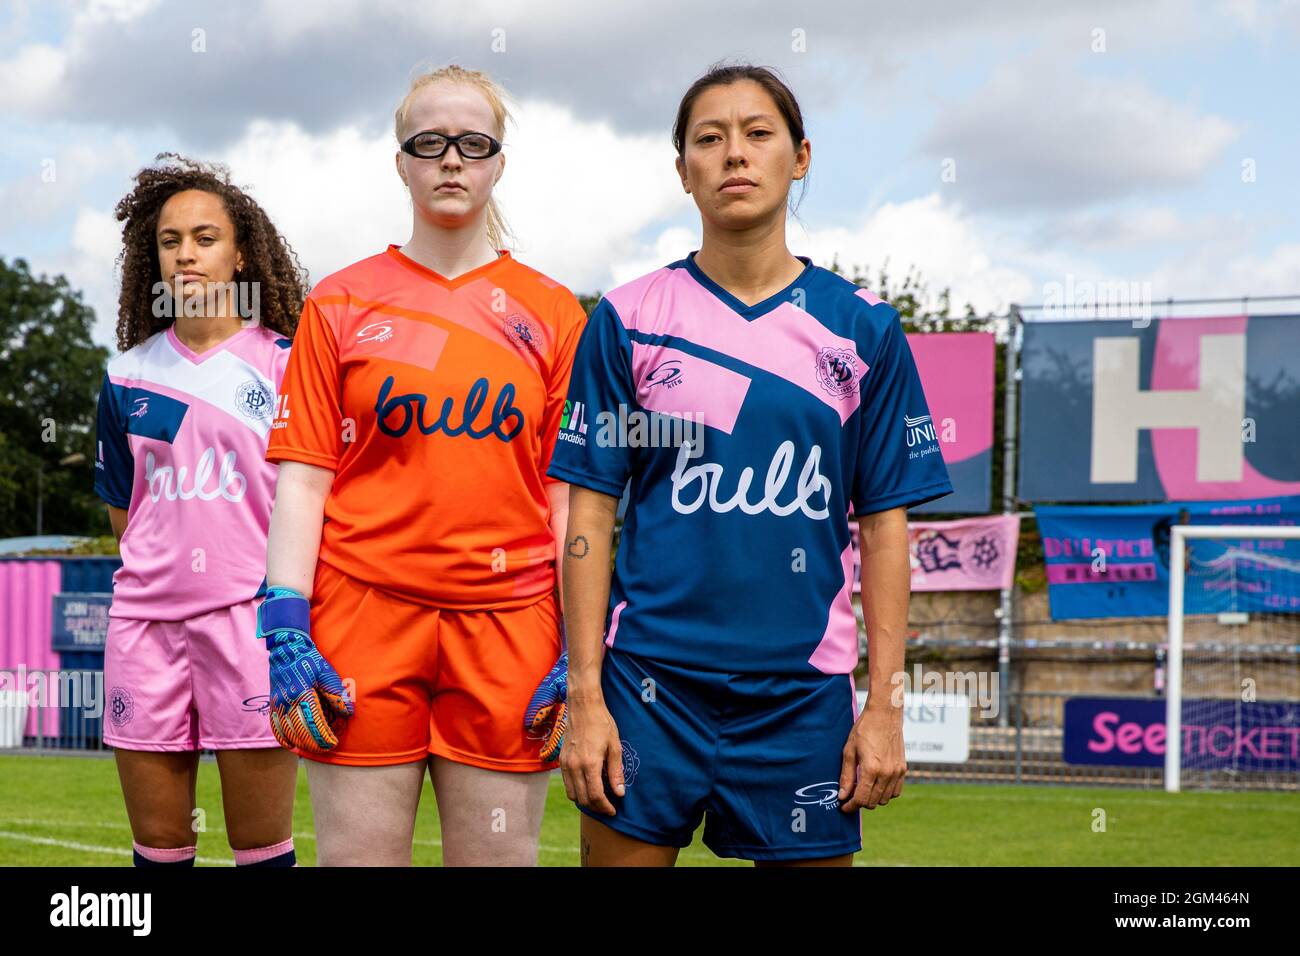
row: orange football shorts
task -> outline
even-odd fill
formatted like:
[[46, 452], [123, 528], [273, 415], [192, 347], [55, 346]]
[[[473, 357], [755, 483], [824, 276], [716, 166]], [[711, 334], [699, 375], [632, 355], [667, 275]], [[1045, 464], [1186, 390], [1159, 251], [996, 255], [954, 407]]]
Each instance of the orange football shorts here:
[[321, 762], [363, 766], [393, 765], [426, 759], [430, 754], [494, 771], [533, 772], [554, 769], [558, 763], [541, 761], [539, 754], [545, 735], [530, 736], [522, 723], [529, 699], [562, 652], [558, 608], [552, 591], [533, 604], [515, 609], [456, 611], [410, 602], [350, 577], [318, 561], [310, 612], [311, 637], [322, 656], [334, 667], [354, 699], [355, 715], [333, 725], [339, 744], [324, 755], [295, 750], [301, 756]]

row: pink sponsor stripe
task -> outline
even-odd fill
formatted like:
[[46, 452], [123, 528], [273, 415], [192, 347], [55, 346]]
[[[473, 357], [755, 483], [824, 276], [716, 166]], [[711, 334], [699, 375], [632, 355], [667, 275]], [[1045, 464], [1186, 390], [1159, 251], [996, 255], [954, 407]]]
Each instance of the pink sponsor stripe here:
[[883, 300], [874, 293], [869, 290], [864, 288], [859, 288], [854, 294], [863, 299], [872, 305], [882, 304]]
[[844, 584], [835, 597], [828, 615], [828, 622], [819, 644], [809, 659], [809, 663], [818, 670], [826, 674], [851, 673], [858, 663], [857, 624], [851, 601], [850, 581], [853, 576], [853, 551], [851, 543], [845, 547], [841, 554]]
[[613, 646], [620, 617], [622, 610], [627, 606], [627, 601], [621, 601], [614, 609], [611, 616], [611, 620], [605, 642], [605, 644], [608, 648]]
[[[704, 359], [666, 346], [641, 344], [634, 341], [632, 351], [633, 379], [638, 382], [637, 399], [643, 408], [692, 421], [697, 421], [731, 434], [751, 382], [749, 378]], [[662, 369], [654, 381], [647, 381], [647, 376]]]
[[412, 365], [431, 372], [436, 366], [450, 334], [447, 330], [427, 322], [392, 314], [376, 314], [372, 312], [367, 317], [370, 321], [359, 325], [340, 345], [340, 361], [376, 358]]
[[1107, 573], [1094, 572], [1090, 563], [1086, 562], [1066, 563], [1048, 564], [1046, 569], [1048, 582], [1054, 584], [1089, 584], [1120, 581], [1152, 581], [1156, 579], [1156, 566], [1152, 563], [1109, 563]]
[[[651, 335], [672, 335], [727, 355], [786, 380], [836, 410], [843, 424], [860, 404], [858, 383], [869, 368], [856, 354], [854, 341], [836, 335], [807, 313], [788, 302], [749, 322], [701, 286], [686, 269], [664, 268], [610, 292], [607, 297], [627, 328]], [[819, 357], [823, 348], [852, 352], [856, 365], [852, 387], [832, 390], [823, 384], [818, 373]]]

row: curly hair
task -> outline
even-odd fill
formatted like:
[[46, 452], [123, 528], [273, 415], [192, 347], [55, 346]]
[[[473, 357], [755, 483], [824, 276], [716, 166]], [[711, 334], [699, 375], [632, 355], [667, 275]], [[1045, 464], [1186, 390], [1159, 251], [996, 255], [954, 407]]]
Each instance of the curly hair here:
[[289, 243], [278, 232], [261, 206], [231, 181], [225, 165], [195, 161], [174, 153], [159, 153], [154, 165], [143, 168], [134, 178], [135, 186], [115, 207], [116, 220], [123, 222], [123, 247], [116, 261], [122, 276], [116, 332], [119, 350], [124, 352], [172, 324], [171, 316], [155, 316], [153, 287], [161, 278], [156, 235], [161, 208], [171, 196], [186, 189], [202, 190], [219, 196], [235, 228], [235, 240], [245, 262], [235, 278], [240, 282], [257, 282], [261, 324], [290, 338], [295, 332], [306, 296], [309, 277]]

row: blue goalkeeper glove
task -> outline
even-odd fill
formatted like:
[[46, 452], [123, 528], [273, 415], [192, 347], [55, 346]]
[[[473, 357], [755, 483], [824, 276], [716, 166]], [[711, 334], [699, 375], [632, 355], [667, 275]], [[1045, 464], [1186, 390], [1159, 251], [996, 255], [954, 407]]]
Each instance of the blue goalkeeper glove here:
[[325, 753], [338, 744], [332, 725], [354, 714], [354, 706], [338, 674], [316, 649], [309, 636], [309, 601], [294, 589], [276, 586], [268, 589], [265, 601], [257, 608], [258, 638], [266, 638], [270, 664], [270, 720], [273, 732], [282, 746], [311, 753]]
[[540, 754], [542, 760], [549, 761], [557, 759], [562, 746], [564, 733], [567, 726], [567, 671], [568, 661], [566, 649], [551, 670], [542, 681], [530, 700], [524, 719], [524, 725], [527, 730], [534, 733], [540, 732], [547, 735]]

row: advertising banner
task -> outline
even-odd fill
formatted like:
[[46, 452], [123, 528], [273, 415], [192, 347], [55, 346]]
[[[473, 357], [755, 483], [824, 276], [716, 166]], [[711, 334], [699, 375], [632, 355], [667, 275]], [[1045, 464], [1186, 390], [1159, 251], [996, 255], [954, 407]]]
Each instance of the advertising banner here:
[[991, 462], [993, 439], [995, 341], [992, 332], [908, 334], [906, 338], [914, 356], [943, 457], [954, 488], [954, 493], [908, 510], [910, 514], [941, 513], [985, 513], [991, 508]]
[[1239, 317], [1025, 322], [1021, 356], [1019, 496], [1033, 502], [1187, 501], [1300, 495], [1300, 316]]
[[[1248, 702], [1233, 700], [1184, 700], [1182, 708], [1182, 766], [1191, 769], [1233, 769], [1245, 772], [1295, 772], [1300, 769], [1300, 704], [1294, 701]], [[1167, 745], [1165, 700], [1133, 698], [1072, 698], [1065, 702], [1063, 758], [1068, 764], [1163, 767]]]
[[[1014, 576], [1020, 520], [1016, 515], [999, 515], [947, 521], [908, 521], [911, 568], [911, 590], [916, 591], [997, 590], [1011, 586]], [[853, 586], [856, 594], [861, 590], [859, 529], [855, 521], [850, 526], [853, 560]]]
[[[1232, 502], [1190, 502], [1132, 506], [1040, 506], [1034, 509], [1043, 544], [1052, 620], [1168, 614], [1170, 527], [1175, 524], [1293, 526], [1300, 520], [1300, 496]], [[1188, 539], [1183, 612], [1191, 614], [1225, 611], [1300, 611], [1300, 539]]]

